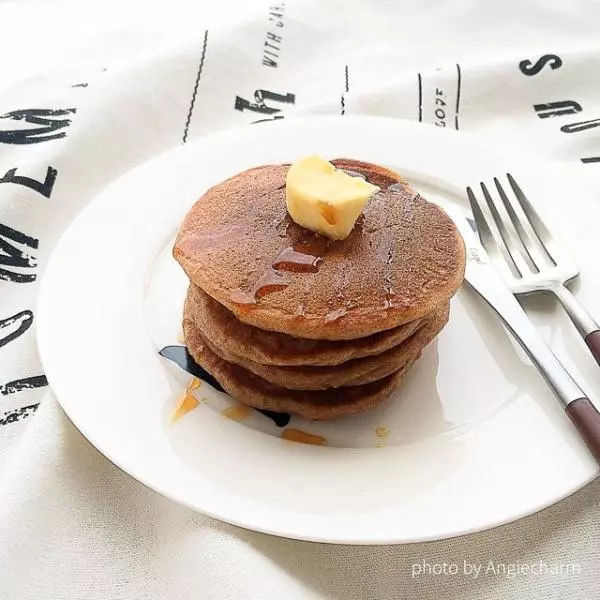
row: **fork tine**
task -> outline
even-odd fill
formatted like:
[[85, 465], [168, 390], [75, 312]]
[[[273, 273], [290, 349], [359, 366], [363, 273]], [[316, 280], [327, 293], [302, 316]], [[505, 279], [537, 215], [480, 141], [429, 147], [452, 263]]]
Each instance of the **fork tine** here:
[[538, 262], [540, 266], [544, 264], [543, 259], [533, 242], [529, 234], [524, 227], [512, 204], [498, 179], [494, 177], [494, 182], [499, 195], [516, 232], [520, 247], [525, 258], [529, 260], [534, 271], [539, 272]]
[[551, 263], [556, 266], [557, 262], [553, 256], [556, 253], [553, 247], [553, 236], [545, 225], [537, 212], [520, 187], [510, 173], [507, 173], [507, 177], [515, 195], [538, 241], [540, 246]]
[[488, 190], [485, 184], [481, 181], [480, 185], [492, 217], [506, 248], [506, 250], [521, 277], [526, 274], [530, 269], [516, 243], [513, 235], [507, 226]]
[[498, 250], [497, 244], [489, 227], [477, 200], [471, 188], [472, 187], [467, 187], [467, 193], [474, 218], [482, 244], [487, 252], [491, 255]]
[[491, 259], [494, 261], [502, 261], [508, 266], [510, 271], [517, 277], [522, 276], [507, 250], [503, 241], [495, 236], [489, 226], [488, 222], [474, 193], [470, 187], [467, 187], [467, 193], [474, 219], [478, 229], [478, 233], [481, 243]]

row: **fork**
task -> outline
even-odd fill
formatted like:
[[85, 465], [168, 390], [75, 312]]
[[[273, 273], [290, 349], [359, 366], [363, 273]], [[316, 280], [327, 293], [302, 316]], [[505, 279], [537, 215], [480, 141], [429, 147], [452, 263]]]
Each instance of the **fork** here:
[[511, 174], [506, 174], [516, 200], [511, 201], [498, 179], [493, 178], [501, 203], [493, 198], [485, 183], [479, 183], [492, 219], [486, 217], [482, 202], [478, 200], [471, 188], [467, 187], [467, 193], [482, 244], [493, 262], [500, 268], [503, 262], [506, 268], [502, 269], [507, 284], [515, 295], [543, 292], [550, 292], [557, 298], [585, 341], [596, 361], [600, 364], [600, 327], [565, 284], [579, 275], [579, 267], [557, 245], [553, 236]]

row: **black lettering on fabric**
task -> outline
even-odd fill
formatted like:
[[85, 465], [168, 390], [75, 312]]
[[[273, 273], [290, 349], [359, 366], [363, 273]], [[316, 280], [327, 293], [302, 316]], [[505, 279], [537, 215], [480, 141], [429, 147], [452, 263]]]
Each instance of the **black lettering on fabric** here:
[[9, 411], [4, 412], [0, 420], [0, 426], [2, 426], [17, 422], [25, 419], [33, 415], [39, 407], [39, 403], [34, 404], [21, 407], [15, 410]]
[[529, 60], [524, 60], [519, 63], [519, 68], [522, 73], [527, 76], [534, 76], [541, 72], [544, 67], [548, 65], [550, 69], [555, 70], [561, 67], [563, 63], [561, 58], [554, 54], [545, 54], [534, 63]]
[[6, 396], [25, 390], [48, 386], [48, 379], [43, 375], [37, 375], [39, 376], [30, 377], [16, 380], [0, 386], [0, 396]]
[[588, 129], [593, 129], [596, 127], [600, 126], [600, 119], [591, 119], [588, 121], [582, 121], [578, 123], [569, 123], [568, 125], [564, 125], [559, 129], [564, 133], [578, 133], [581, 131], [585, 131]]
[[600, 124], [600, 119], [593, 119], [591, 120], [568, 124], [561, 127], [561, 131], [567, 133], [575, 133], [598, 127]]
[[23, 121], [28, 124], [37, 125], [41, 127], [0, 130], [0, 143], [16, 144], [18, 145], [40, 143], [65, 137], [67, 132], [62, 130], [69, 127], [71, 123], [71, 119], [67, 118], [56, 118], [74, 114], [77, 110], [74, 108], [56, 110], [48, 109], [26, 109], [13, 111], [0, 116], [0, 119], [8, 119], [18, 121]]
[[[0, 280], [5, 280], [17, 283], [29, 283], [35, 281], [36, 277], [36, 273], [26, 272], [24, 273], [14, 269], [30, 270], [37, 266], [37, 262], [34, 256], [17, 246], [24, 246], [31, 249], [37, 249], [40, 241], [36, 239], [0, 223]], [[1, 268], [2, 266], [11, 267], [8, 269]]]
[[533, 107], [539, 118], [545, 119], [544, 118], [560, 116], [581, 112], [582, 108], [580, 104], [571, 100], [563, 100], [565, 101], [560, 101], [534, 105]]
[[234, 108], [240, 111], [248, 110], [264, 114], [273, 114], [281, 111], [283, 109], [267, 105], [266, 100], [287, 104], [295, 104], [295, 95], [291, 93], [281, 94], [261, 89], [259, 89], [254, 92], [255, 102], [253, 103], [237, 95], [236, 97]]
[[17, 168], [13, 168], [7, 171], [0, 179], [0, 183], [11, 183], [23, 186], [33, 190], [47, 198], [50, 198], [57, 175], [57, 170], [48, 165], [45, 178], [43, 182], [37, 180], [23, 175], [16, 175]]
[[263, 119], [255, 120], [257, 121], [252, 121], [251, 124], [256, 124], [260, 123], [276, 121], [277, 120], [284, 119], [284, 117], [285, 116], [276, 114], [272, 117]]
[[31, 310], [24, 310], [4, 319], [0, 319], [0, 348], [23, 335], [31, 326], [33, 322], [33, 314]]

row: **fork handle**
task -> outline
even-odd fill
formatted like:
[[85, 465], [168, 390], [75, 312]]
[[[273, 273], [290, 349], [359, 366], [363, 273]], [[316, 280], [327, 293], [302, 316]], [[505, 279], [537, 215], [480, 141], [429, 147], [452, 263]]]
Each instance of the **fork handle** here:
[[570, 419], [575, 426], [594, 457], [600, 462], [600, 414], [590, 400], [584, 397], [576, 400], [570, 403], [566, 406], [565, 410]]
[[600, 330], [597, 330], [590, 333], [585, 337], [585, 341], [589, 348], [596, 361], [600, 364]]
[[581, 335], [584, 339], [596, 361], [600, 364], [600, 326], [593, 318], [566, 286], [560, 286], [553, 291]]

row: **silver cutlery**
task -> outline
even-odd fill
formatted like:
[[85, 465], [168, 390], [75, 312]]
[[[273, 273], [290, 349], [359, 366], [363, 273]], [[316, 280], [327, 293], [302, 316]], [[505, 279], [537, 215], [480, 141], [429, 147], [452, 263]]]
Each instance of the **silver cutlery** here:
[[[511, 174], [506, 174], [513, 193], [507, 193], [497, 178], [493, 178], [497, 194], [490, 192], [484, 182], [479, 183], [485, 202], [478, 198], [469, 186], [467, 192], [482, 243], [492, 261], [499, 266], [503, 261], [506, 267], [503, 271], [507, 283], [514, 294], [551, 293], [558, 299], [584, 339], [596, 361], [600, 364], [600, 327], [565, 284], [579, 275], [579, 269], [559, 245]], [[486, 217], [485, 204], [490, 212]]]
[[525, 312], [481, 245], [475, 233], [476, 225], [467, 220], [461, 215], [454, 213], [453, 217], [459, 228], [465, 242], [467, 259], [465, 277], [467, 282], [495, 311], [537, 368], [550, 387], [595, 458], [600, 464], [600, 414], [584, 392], [538, 334]]

